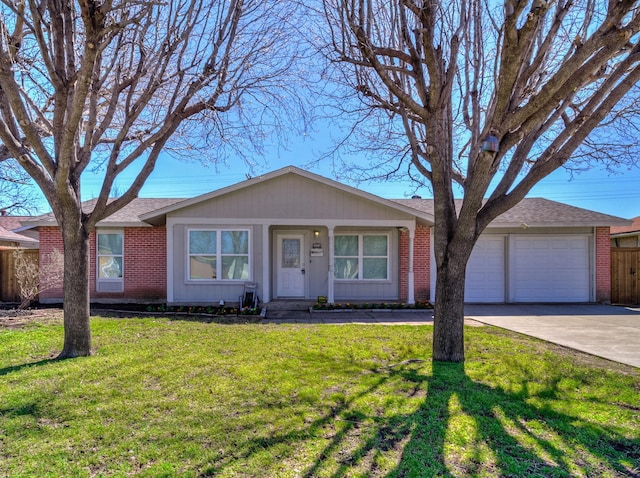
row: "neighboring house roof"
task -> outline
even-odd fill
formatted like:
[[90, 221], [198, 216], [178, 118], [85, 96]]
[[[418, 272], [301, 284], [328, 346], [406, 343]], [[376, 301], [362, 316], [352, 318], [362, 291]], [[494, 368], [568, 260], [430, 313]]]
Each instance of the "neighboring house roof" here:
[[36, 239], [19, 234], [7, 229], [0, 224], [0, 242], [7, 242], [22, 247], [26, 247], [37, 248], [39, 241]]
[[611, 227], [610, 234], [611, 232], [611, 236], [620, 236], [633, 235], [640, 234], [640, 216], [631, 219], [631, 224], [626, 226], [621, 226]]
[[15, 231], [22, 227], [21, 221], [30, 219], [34, 218], [31, 216], [18, 216], [0, 215], [0, 226], [7, 230], [16, 232]]
[[38, 236], [37, 232], [22, 234], [21, 232], [23, 228], [21, 222], [24, 220], [32, 218], [28, 216], [18, 216], [0, 215], [0, 242], [11, 247], [38, 248], [39, 244]]
[[[628, 220], [613, 216], [541, 198], [526, 198], [490, 223], [490, 227], [538, 227], [561, 226], [579, 227], [590, 226], [621, 226], [629, 224]], [[398, 202], [423, 211], [430, 214], [434, 214], [434, 199], [403, 199]], [[459, 211], [462, 204], [462, 200], [456, 200], [456, 206]]]

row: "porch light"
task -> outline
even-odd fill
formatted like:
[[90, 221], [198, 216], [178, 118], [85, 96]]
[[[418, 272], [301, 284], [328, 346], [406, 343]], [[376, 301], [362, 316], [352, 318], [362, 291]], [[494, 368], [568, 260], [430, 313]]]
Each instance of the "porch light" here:
[[321, 233], [317, 230], [314, 230], [313, 233], [315, 239], [318, 239], [320, 234]]
[[493, 129], [489, 134], [482, 143], [481, 148], [482, 152], [489, 152], [496, 153], [499, 149], [499, 141]]

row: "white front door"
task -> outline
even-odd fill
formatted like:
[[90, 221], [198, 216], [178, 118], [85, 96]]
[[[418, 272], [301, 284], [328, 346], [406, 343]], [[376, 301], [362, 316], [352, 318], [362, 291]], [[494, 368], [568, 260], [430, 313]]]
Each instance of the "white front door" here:
[[304, 235], [300, 234], [287, 234], [278, 236], [277, 258], [277, 296], [296, 298], [305, 297], [305, 274]]

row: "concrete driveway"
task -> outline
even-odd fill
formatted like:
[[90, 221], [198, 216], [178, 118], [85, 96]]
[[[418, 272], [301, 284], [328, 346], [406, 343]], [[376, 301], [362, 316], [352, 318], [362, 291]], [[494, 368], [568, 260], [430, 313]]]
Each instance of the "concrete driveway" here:
[[465, 316], [483, 323], [507, 329], [618, 362], [640, 368], [640, 308], [597, 305], [511, 305], [465, 305]]

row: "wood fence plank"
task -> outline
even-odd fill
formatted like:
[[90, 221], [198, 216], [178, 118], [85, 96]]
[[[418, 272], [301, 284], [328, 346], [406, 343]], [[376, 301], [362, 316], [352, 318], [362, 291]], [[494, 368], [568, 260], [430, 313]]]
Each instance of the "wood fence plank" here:
[[[17, 278], [13, 250], [2, 250], [0, 253], [0, 301], [7, 302], [21, 302], [19, 287], [19, 284]], [[27, 249], [23, 251], [26, 257], [33, 258], [37, 263], [39, 250], [35, 249]]]
[[613, 303], [629, 305], [635, 305], [640, 303], [640, 248], [611, 248], [611, 297]]

